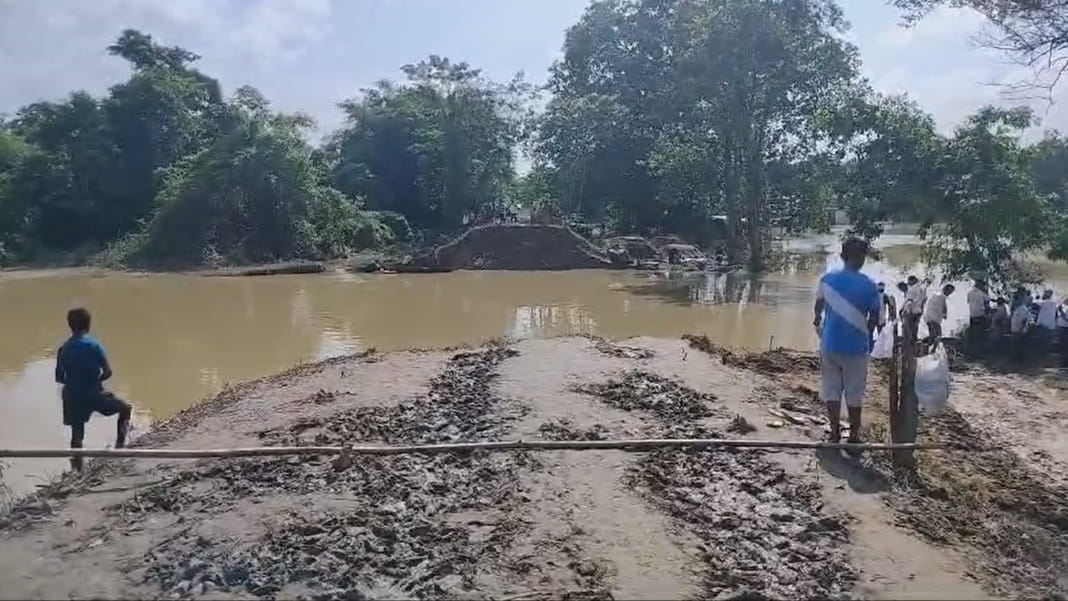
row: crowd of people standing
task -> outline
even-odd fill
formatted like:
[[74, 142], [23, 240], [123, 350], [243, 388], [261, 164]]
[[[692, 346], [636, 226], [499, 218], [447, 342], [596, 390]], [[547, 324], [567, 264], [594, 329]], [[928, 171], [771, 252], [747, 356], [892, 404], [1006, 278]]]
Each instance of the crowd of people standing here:
[[[966, 297], [969, 317], [965, 340], [969, 350], [983, 354], [1007, 349], [1014, 359], [1023, 360], [1037, 353], [1048, 353], [1059, 348], [1068, 362], [1068, 298], [1055, 300], [1053, 290], [1047, 289], [1036, 295], [1023, 286], [1016, 288], [1010, 299], [990, 294], [988, 282], [976, 278]], [[896, 296], [887, 291], [884, 283], [878, 284], [881, 301], [879, 331], [887, 323], [900, 317], [905, 332], [911, 334], [911, 339], [918, 339], [920, 323], [926, 324], [928, 334], [926, 340], [932, 346], [944, 336], [943, 324], [948, 317], [948, 299], [956, 290], [952, 284], [946, 284], [937, 292], [929, 297], [930, 280], [921, 281], [915, 276], [908, 276], [907, 280], [896, 285], [902, 299], [900, 312]]]

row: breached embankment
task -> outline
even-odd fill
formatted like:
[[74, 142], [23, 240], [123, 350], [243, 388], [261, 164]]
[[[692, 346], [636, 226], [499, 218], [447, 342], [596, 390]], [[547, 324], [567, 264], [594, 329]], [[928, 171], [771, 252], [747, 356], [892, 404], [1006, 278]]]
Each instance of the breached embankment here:
[[612, 264], [601, 252], [588, 241], [564, 226], [550, 225], [494, 224], [471, 228], [454, 240], [414, 260], [414, 267], [425, 269], [552, 270], [611, 268]]
[[[614, 451], [513, 452], [355, 457], [352, 463], [317, 457], [96, 463], [82, 479], [66, 479], [0, 520], [0, 598], [103, 597], [360, 599], [365, 598], [827, 598], [974, 598], [987, 595], [1063, 594], [1063, 493], [1010, 453], [994, 462], [965, 454], [923, 456], [918, 480], [898, 482], [887, 469], [880, 490], [858, 490], [858, 476], [879, 469], [877, 456], [857, 464], [844, 458], [747, 450], [663, 451], [642, 454]], [[406, 443], [488, 439], [584, 439], [719, 436], [742, 420], [757, 427], [754, 438], [819, 438], [820, 407], [809, 397], [815, 379], [809, 355], [783, 352], [759, 355], [724, 351], [705, 340], [633, 340], [623, 345], [577, 337], [498, 345], [475, 350], [408, 352], [334, 359], [232, 389], [145, 437], [140, 443], [177, 448], [269, 445], [342, 445], [348, 442]], [[993, 453], [988, 434], [944, 418], [931, 422], [924, 436], [985, 445]], [[769, 411], [785, 408], [808, 424], [768, 428]], [[874, 433], [882, 420], [877, 410], [868, 412]]]

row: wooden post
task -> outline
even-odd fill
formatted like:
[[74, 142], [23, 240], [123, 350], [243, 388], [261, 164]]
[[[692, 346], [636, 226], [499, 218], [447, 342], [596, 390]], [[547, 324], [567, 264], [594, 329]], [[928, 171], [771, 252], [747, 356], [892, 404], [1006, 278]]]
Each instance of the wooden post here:
[[[913, 324], [906, 321], [904, 331], [902, 345], [901, 366], [897, 428], [898, 439], [893, 442], [915, 443], [918, 433], [918, 400], [916, 396], [914, 387], [917, 353], [916, 329]], [[901, 468], [910, 469], [914, 467], [914, 455], [912, 451], [907, 449], [894, 450], [894, 464]], [[907, 320], [918, 320], [918, 316], [909, 315]]]
[[889, 403], [888, 407], [891, 441], [895, 443], [899, 441], [900, 434], [899, 430], [900, 398], [900, 370], [901, 348], [901, 338], [898, 331], [898, 325], [895, 320], [885, 327], [893, 327], [893, 348], [888, 370], [889, 394]]

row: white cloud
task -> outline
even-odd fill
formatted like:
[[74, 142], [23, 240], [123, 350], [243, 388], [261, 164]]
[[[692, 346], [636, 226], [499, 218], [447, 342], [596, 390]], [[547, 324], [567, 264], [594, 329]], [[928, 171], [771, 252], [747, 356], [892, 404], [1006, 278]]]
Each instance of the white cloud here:
[[200, 68], [221, 78], [229, 90], [246, 82], [233, 79], [255, 79], [281, 64], [291, 64], [309, 47], [330, 33], [330, 0], [281, 0], [261, 1], [184, 0], [150, 1], [139, 0], [43, 1], [0, 2], [0, 112], [10, 112], [29, 102], [60, 96], [78, 88], [98, 93], [127, 76], [127, 67], [119, 60], [106, 54], [105, 48], [125, 28], [136, 28], [151, 34], [162, 44], [186, 46], [204, 57]]
[[885, 23], [869, 38], [853, 38], [861, 50], [864, 72], [875, 88], [884, 93], [907, 94], [935, 117], [941, 131], [948, 133], [968, 115], [986, 105], [1029, 105], [1043, 122], [1027, 135], [1034, 138], [1047, 128], [1068, 129], [1068, 114], [1063, 103], [1050, 103], [1048, 99], [1024, 98], [1008, 94], [1006, 84], [1028, 80], [1029, 73], [1015, 64], [1005, 54], [978, 46], [976, 39], [989, 25], [986, 19], [970, 9], [943, 8], [936, 10], [913, 27], [903, 27], [895, 23]]
[[915, 25], [908, 27], [892, 24], [878, 34], [876, 38], [877, 45], [890, 51], [916, 45], [928, 45], [947, 42], [956, 45], [968, 39], [986, 25], [987, 21], [982, 15], [971, 9], [940, 6]]
[[[203, 56], [197, 67], [220, 80], [227, 92], [247, 83], [260, 88], [279, 110], [307, 112], [320, 121], [320, 134], [337, 126], [342, 118], [335, 104], [378, 79], [398, 76], [397, 67], [434, 51], [467, 61], [499, 77], [523, 68], [534, 81], [542, 80], [563, 39], [564, 29], [578, 17], [585, 0], [235, 0], [0, 0], [0, 115], [37, 100], [58, 98], [80, 88], [99, 94], [129, 75], [125, 63], [104, 51], [125, 27], [149, 32], [163, 44], [183, 46]], [[899, 13], [877, 0], [842, 0], [848, 18], [856, 27], [848, 36], [861, 50], [864, 73], [881, 92], [907, 93], [936, 117], [942, 130], [948, 131], [972, 111], [987, 103], [1012, 104], [989, 81], [1012, 81], [1025, 74], [999, 54], [978, 48], [971, 41], [985, 23], [977, 13], [962, 9], [938, 9], [911, 29], [898, 26]], [[1034, 102], [1034, 109], [1046, 116], [1045, 125], [1068, 130], [1068, 102], [1052, 105]]]

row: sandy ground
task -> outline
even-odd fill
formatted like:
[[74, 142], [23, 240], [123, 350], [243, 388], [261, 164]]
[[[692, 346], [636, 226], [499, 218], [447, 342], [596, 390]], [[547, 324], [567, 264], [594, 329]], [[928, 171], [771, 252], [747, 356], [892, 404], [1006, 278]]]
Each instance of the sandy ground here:
[[[969, 599], [1009, 596], [1063, 598], [1068, 589], [1068, 495], [1062, 479], [1068, 451], [1062, 437], [1065, 414], [1055, 375], [1026, 380], [974, 370], [958, 374], [953, 401], [958, 410], [924, 421], [923, 438], [979, 450], [924, 453], [916, 475], [896, 475], [881, 456], [849, 457], [840, 453], [737, 451], [570, 451], [358, 458], [349, 466], [325, 458], [180, 461], [97, 462], [81, 477], [64, 479], [0, 518], [0, 598], [484, 598], [537, 599], [790, 598]], [[230, 389], [141, 438], [138, 445], [195, 448], [273, 444], [340, 444], [345, 441], [410, 442], [512, 438], [535, 439], [720, 436], [772, 439], [818, 439], [823, 435], [813, 358], [799, 353], [731, 354], [679, 340], [635, 339], [616, 344], [568, 337], [462, 351], [407, 352], [336, 359]], [[882, 437], [884, 386], [875, 367], [865, 437]]]

